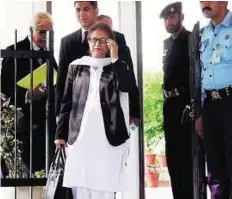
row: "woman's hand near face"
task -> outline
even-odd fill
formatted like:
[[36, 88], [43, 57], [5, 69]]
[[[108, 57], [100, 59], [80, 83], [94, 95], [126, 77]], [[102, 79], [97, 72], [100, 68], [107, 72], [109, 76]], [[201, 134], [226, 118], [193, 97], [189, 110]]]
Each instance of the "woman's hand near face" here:
[[114, 40], [110, 39], [107, 40], [107, 45], [110, 51], [111, 58], [118, 58], [118, 46]]

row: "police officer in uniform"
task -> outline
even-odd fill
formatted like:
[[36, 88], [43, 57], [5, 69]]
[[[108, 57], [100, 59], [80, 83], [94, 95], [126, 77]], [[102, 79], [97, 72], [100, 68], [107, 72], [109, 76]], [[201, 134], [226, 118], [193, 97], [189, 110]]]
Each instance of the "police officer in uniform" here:
[[164, 104], [163, 108], [164, 122], [164, 128], [166, 147], [166, 155], [168, 168], [171, 180], [172, 190], [174, 199], [193, 199], [192, 159], [191, 127], [190, 124], [182, 124], [181, 120], [184, 109], [190, 102], [189, 70], [188, 43], [188, 38], [190, 34], [182, 25], [184, 17], [182, 13], [182, 2], [178, 2], [165, 6], [159, 17], [164, 19], [164, 24], [166, 31], [172, 35], [164, 41], [163, 64], [164, 77], [163, 82]]
[[[210, 20], [209, 24], [204, 28], [201, 38], [200, 45], [201, 74], [202, 92], [202, 103], [203, 107], [202, 112], [202, 117], [199, 117], [196, 123], [196, 131], [204, 136], [204, 147], [207, 159], [208, 175], [208, 182], [212, 199], [232, 199], [232, 126], [232, 12], [227, 8], [228, 2], [226, 1], [200, 1], [200, 4], [203, 15]], [[202, 121], [203, 123], [203, 131], [202, 131]]]

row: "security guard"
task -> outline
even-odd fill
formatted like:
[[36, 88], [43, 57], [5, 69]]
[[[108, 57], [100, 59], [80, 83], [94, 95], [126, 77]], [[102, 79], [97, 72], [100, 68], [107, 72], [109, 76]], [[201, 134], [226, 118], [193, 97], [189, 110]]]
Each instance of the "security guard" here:
[[177, 2], [164, 7], [159, 17], [164, 19], [164, 24], [167, 31], [171, 36], [164, 41], [163, 64], [164, 77], [163, 82], [164, 104], [163, 108], [164, 122], [164, 130], [166, 146], [166, 153], [168, 169], [171, 179], [172, 190], [174, 199], [193, 199], [192, 163], [191, 134], [191, 128], [189, 124], [182, 125], [181, 121], [182, 115], [186, 105], [190, 103], [189, 78], [189, 72], [188, 43], [188, 38], [190, 34], [182, 25], [184, 17], [182, 13], [182, 2]]
[[196, 131], [200, 134], [202, 134], [202, 121], [203, 125], [204, 146], [207, 159], [208, 173], [208, 183], [211, 191], [212, 199], [232, 199], [232, 193], [231, 187], [232, 183], [232, 74], [232, 12], [227, 9], [228, 1], [200, 1], [201, 10], [204, 16], [211, 19], [208, 25], [205, 27], [201, 37], [200, 50], [202, 85], [202, 93], [203, 105], [202, 116], [196, 122]]

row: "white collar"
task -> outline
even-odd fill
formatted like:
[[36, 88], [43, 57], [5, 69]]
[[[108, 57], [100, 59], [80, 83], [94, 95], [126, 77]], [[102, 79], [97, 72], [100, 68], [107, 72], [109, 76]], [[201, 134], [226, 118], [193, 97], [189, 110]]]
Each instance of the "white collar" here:
[[[34, 40], [32, 44], [33, 46], [33, 50], [37, 51], [40, 50], [40, 47], [37, 46], [34, 42]], [[32, 36], [28, 35], [28, 38], [31, 44], [31, 37]]]
[[87, 65], [91, 67], [98, 67], [98, 68], [106, 66], [112, 63], [112, 59], [110, 58], [96, 58], [88, 56], [83, 56], [82, 58], [74, 60], [70, 65]]

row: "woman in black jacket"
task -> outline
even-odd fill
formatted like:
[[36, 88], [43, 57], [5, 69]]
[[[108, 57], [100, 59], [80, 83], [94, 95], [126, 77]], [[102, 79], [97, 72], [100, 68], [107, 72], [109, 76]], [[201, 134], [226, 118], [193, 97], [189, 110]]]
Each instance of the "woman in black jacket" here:
[[89, 199], [113, 199], [116, 191], [122, 191], [125, 187], [125, 181], [124, 177], [129, 148], [129, 138], [127, 122], [129, 122], [128, 103], [126, 110], [122, 108], [123, 94], [136, 92], [137, 87], [133, 77], [132, 73], [126, 63], [118, 60], [118, 47], [116, 43], [113, 39], [113, 33], [107, 25], [99, 23], [88, 30], [88, 38], [91, 56], [85, 56], [72, 62], [69, 67], [63, 99], [59, 116], [56, 137], [56, 145], [65, 144], [68, 139], [68, 153], [65, 170], [63, 186], [72, 188], [73, 192], [74, 198]]

